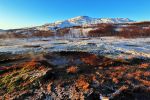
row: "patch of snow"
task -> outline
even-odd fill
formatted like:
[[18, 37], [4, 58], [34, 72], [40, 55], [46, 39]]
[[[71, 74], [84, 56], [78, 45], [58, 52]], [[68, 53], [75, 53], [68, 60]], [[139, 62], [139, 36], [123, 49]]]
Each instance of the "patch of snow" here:
[[36, 52], [44, 52], [63, 51], [83, 51], [87, 52], [96, 53], [100, 55], [104, 55], [106, 56], [115, 58], [116, 57], [123, 57], [127, 58], [131, 56], [140, 57], [146, 57], [150, 58], [150, 38], [144, 38], [128, 39], [112, 37], [102, 37], [100, 38], [67, 38], [63, 39], [55, 38], [40, 38], [22, 39], [0, 39], [0, 52], [6, 52], [17, 53]]

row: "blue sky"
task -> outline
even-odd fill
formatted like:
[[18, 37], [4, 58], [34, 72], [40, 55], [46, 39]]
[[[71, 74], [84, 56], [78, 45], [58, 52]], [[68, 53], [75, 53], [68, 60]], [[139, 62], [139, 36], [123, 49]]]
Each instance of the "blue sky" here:
[[124, 18], [128, 18], [139, 21], [146, 20], [150, 20], [150, 0], [0, 0], [0, 29], [17, 28], [25, 27], [30, 26], [41, 25], [47, 23], [53, 22], [57, 20], [62, 20], [70, 18], [77, 16], [84, 15], [92, 17], [113, 18], [121, 17]]

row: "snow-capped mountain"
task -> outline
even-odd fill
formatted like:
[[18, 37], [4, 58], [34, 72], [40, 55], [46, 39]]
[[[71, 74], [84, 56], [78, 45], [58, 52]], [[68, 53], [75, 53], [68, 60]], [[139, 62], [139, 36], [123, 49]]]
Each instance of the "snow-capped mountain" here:
[[57, 21], [53, 23], [47, 24], [46, 24], [42, 26], [37, 27], [37, 29], [42, 30], [53, 29], [58, 28], [62, 28], [76, 26], [81, 26], [94, 24], [105, 23], [125, 23], [136, 22], [127, 18], [94, 18], [87, 16], [79, 16], [77, 17], [62, 21]]

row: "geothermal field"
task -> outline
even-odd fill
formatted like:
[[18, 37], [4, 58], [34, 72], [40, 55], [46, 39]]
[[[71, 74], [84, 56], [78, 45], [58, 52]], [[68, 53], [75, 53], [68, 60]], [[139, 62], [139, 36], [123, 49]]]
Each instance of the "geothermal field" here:
[[4, 39], [0, 39], [0, 99], [7, 99], [22, 100], [26, 99], [33, 100], [69, 100], [110, 100], [134, 100], [132, 99], [141, 100], [146, 100], [150, 99], [150, 87], [149, 89], [150, 83], [150, 38], [132, 38], [110, 37], [100, 37], [72, 38], [49, 37], [45, 38], [20, 38]]

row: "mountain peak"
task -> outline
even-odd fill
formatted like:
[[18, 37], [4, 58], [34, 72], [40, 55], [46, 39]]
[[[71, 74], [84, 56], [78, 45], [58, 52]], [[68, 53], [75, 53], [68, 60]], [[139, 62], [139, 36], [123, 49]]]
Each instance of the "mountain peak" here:
[[73, 17], [77, 19], [80, 18], [84, 19], [85, 18], [91, 18], [88, 16], [76, 16], [78, 17]]
[[69, 21], [80, 20], [87, 20], [92, 18], [88, 16], [78, 16], [73, 18], [68, 19]]
[[128, 18], [94, 18], [87, 16], [76, 16], [78, 17], [71, 18], [67, 20], [61, 21], [57, 21], [53, 23], [47, 24], [40, 27], [40, 28], [44, 27], [44, 29], [55, 29], [56, 27], [58, 28], [62, 28], [76, 26], [89, 25], [93, 24], [108, 23], [125, 23], [136, 22], [132, 20], [131, 20]]

